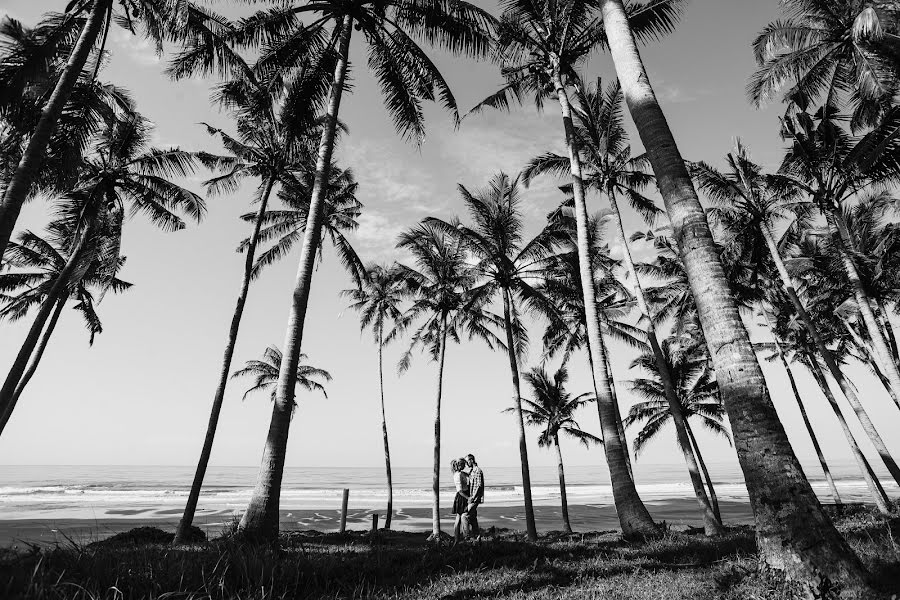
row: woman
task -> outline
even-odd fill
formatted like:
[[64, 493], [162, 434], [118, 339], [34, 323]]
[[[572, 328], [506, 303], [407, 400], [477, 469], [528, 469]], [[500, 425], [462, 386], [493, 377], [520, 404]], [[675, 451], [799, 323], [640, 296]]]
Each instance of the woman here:
[[456, 490], [452, 511], [455, 516], [454, 531], [454, 544], [459, 543], [462, 530], [464, 516], [466, 513], [469, 501], [469, 493], [468, 476], [464, 469], [467, 462], [463, 459], [455, 459], [451, 461], [451, 469]]

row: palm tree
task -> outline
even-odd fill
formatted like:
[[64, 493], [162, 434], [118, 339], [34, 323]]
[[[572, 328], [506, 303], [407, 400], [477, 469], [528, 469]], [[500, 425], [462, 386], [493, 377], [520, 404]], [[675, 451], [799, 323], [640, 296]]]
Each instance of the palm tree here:
[[365, 277], [362, 282], [362, 287], [344, 290], [341, 294], [351, 299], [351, 308], [360, 312], [360, 323], [362, 330], [371, 326], [378, 349], [378, 365], [383, 437], [388, 495], [385, 528], [390, 529], [393, 511], [392, 506], [393, 494], [391, 464], [385, 405], [383, 368], [383, 348], [389, 340], [385, 340], [385, 326], [390, 322], [397, 323], [402, 317], [401, 305], [404, 300], [403, 282], [398, 278], [396, 271], [377, 264], [372, 264], [366, 268]]
[[503, 307], [503, 325], [506, 335], [506, 345], [513, 386], [513, 398], [517, 425], [526, 519], [526, 529], [529, 539], [535, 540], [537, 536], [532, 499], [524, 420], [521, 404], [519, 365], [527, 338], [515, 339], [515, 331], [523, 329], [519, 323], [521, 310], [543, 305], [544, 301], [532, 285], [540, 279], [542, 264], [556, 244], [552, 229], [546, 228], [529, 241], [523, 243], [523, 227], [518, 180], [511, 180], [504, 172], [493, 177], [485, 189], [472, 192], [460, 184], [458, 189], [473, 221], [473, 226], [456, 225], [434, 218], [425, 221], [460, 243], [476, 262], [475, 268], [487, 281], [482, 284], [482, 293], [489, 297], [500, 296]]
[[[228, 156], [214, 156], [207, 153], [197, 153], [198, 158], [219, 173], [204, 184], [211, 195], [235, 192], [246, 178], [259, 179], [252, 203], [259, 204], [255, 215], [251, 215], [252, 233], [246, 243], [246, 253], [240, 289], [232, 317], [203, 445], [183, 515], [177, 528], [173, 543], [183, 543], [190, 530], [210, 457], [251, 280], [254, 275], [257, 245], [264, 240], [261, 232], [272, 192], [279, 186], [283, 189], [293, 183], [297, 173], [311, 170], [313, 163], [313, 130], [305, 129], [311, 118], [306, 112], [295, 110], [299, 100], [293, 96], [298, 93], [305, 94], [303, 86], [297, 83], [285, 90], [280, 82], [263, 79], [236, 53], [230, 53], [230, 59], [233, 69], [240, 72], [240, 78], [219, 85], [217, 99], [221, 105], [231, 109], [236, 121], [237, 136], [233, 136], [221, 129], [207, 124], [207, 132], [221, 141]], [[170, 68], [170, 72], [186, 72], [185, 59], [182, 55]], [[196, 34], [201, 32], [206, 25], [196, 24], [193, 28]]]
[[[80, 32], [69, 57], [43, 107], [40, 119], [32, 132], [18, 165], [6, 188], [0, 210], [0, 257], [7, 245], [20, 212], [40, 171], [51, 138], [56, 130], [59, 120], [80, 80], [87, 74], [93, 81], [99, 68], [110, 24], [115, 21], [134, 34], [136, 25], [141, 24], [145, 33], [155, 44], [158, 52], [162, 53], [163, 41], [177, 41], [181, 36], [180, 27], [194, 10], [187, 2], [172, 3], [149, 0], [118, 0], [122, 10], [117, 13], [113, 10], [116, 0], [91, 0], [86, 2], [70, 3], [65, 19], [82, 23]], [[98, 40], [102, 40], [93, 69], [84, 70]]]
[[[304, 173], [295, 173], [285, 181], [277, 194], [284, 208], [277, 210], [268, 210], [262, 216], [262, 228], [259, 233], [259, 243], [271, 244], [260, 253], [253, 267], [252, 278], [257, 278], [265, 267], [278, 261], [291, 252], [295, 245], [303, 239], [309, 212], [309, 204], [314, 175], [311, 170]], [[330, 174], [330, 182], [328, 187], [318, 250], [320, 263], [323, 241], [328, 238], [342, 265], [358, 286], [362, 286], [366, 273], [366, 268], [344, 233], [356, 230], [363, 206], [356, 196], [358, 185], [350, 169], [343, 170], [333, 165]], [[249, 248], [250, 239], [244, 239], [237, 249], [242, 252]], [[256, 218], [252, 212], [241, 217], [248, 222]]]
[[543, 368], [535, 368], [523, 375], [532, 390], [535, 400], [522, 399], [523, 407], [514, 407], [506, 411], [521, 411], [528, 424], [544, 428], [537, 440], [540, 447], [554, 446], [557, 455], [561, 500], [561, 506], [564, 528], [567, 533], [572, 533], [568, 510], [564, 469], [559, 438], [561, 432], [589, 447], [590, 443], [602, 443], [601, 439], [582, 430], [574, 417], [576, 410], [593, 400], [593, 394], [585, 393], [573, 398], [564, 388], [569, 374], [564, 366], [559, 368], [551, 378]]
[[627, 104], [653, 168], [694, 296], [729, 420], [755, 517], [761, 560], [812, 587], [821, 586], [824, 580], [865, 590], [863, 567], [821, 508], [795, 456], [768, 393], [762, 373], [733, 298], [704, 213], [675, 140], [658, 103], [635, 42], [634, 33], [621, 0], [599, 0], [606, 37]]
[[[5, 188], [15, 173], [29, 139], [42, 117], [42, 109], [51, 95], [79, 34], [82, 22], [57, 13], [49, 13], [32, 29], [9, 17], [0, 19], [0, 136], [0, 188]], [[78, 166], [88, 148], [91, 137], [114, 112], [128, 112], [132, 110], [132, 102], [125, 91], [112, 85], [101, 83], [96, 78], [90, 81], [80, 80], [72, 90], [67, 107], [59, 117], [54, 135], [49, 139], [46, 154], [28, 197], [40, 195], [55, 197], [68, 191], [77, 185]]]
[[413, 38], [418, 38], [456, 54], [483, 57], [489, 46], [488, 30], [494, 21], [486, 12], [464, 1], [420, 3], [415, 0], [365, 1], [357, 2], [330, 1], [290, 5], [259, 13], [241, 22], [242, 37], [252, 43], [267, 41], [260, 64], [263, 69], [282, 72], [286, 79], [309, 67], [312, 54], [315, 73], [321, 73], [326, 65], [334, 64], [333, 75], [328, 90], [314, 182], [287, 327], [278, 399], [275, 404], [256, 487], [247, 510], [241, 519], [240, 530], [273, 539], [278, 532], [278, 507], [294, 386], [295, 369], [300, 351], [313, 270], [321, 233], [327, 187], [338, 125], [339, 109], [348, 70], [351, 36], [355, 26], [366, 39], [370, 67], [379, 80], [397, 130], [404, 136], [420, 140], [424, 134], [424, 119], [421, 102], [439, 97], [441, 103], [455, 115], [456, 105], [453, 95], [437, 68]]
[[[590, 275], [590, 262], [588, 242], [588, 218], [580, 153], [568, 93], [569, 88], [578, 81], [575, 69], [591, 53], [604, 45], [603, 22], [593, 14], [594, 4], [580, 0], [519, 2], [511, 0], [506, 2], [497, 35], [496, 52], [506, 84], [501, 90], [481, 102], [474, 110], [490, 107], [507, 110], [512, 102], [522, 102], [524, 94], [533, 94], [538, 109], [553, 93], [559, 104], [563, 123], [572, 179], [579, 248], [579, 259], [588, 333], [588, 345], [595, 374], [605, 450], [619, 519], [625, 537], [655, 535], [659, 531], [637, 493], [628, 465], [627, 453], [616, 424], [616, 413], [609, 384], [610, 377], [601, 341], [593, 280]], [[645, 4], [629, 4], [628, 18], [637, 32], [645, 38], [658, 37], [671, 29], [679, 11], [677, 0], [654, 0]]]
[[[704, 514], [704, 524], [707, 535], [714, 536], [722, 533], [722, 525], [706, 493], [685, 426], [673, 381], [659, 343], [655, 323], [634, 264], [617, 201], [620, 196], [627, 198], [633, 209], [640, 213], [651, 227], [659, 210], [652, 201], [641, 193], [654, 179], [646, 172], [649, 165], [645, 156], [632, 157], [623, 121], [621, 88], [616, 82], [604, 92], [599, 79], [594, 90], [576, 81], [575, 133], [585, 169], [583, 173], [585, 188], [596, 190], [606, 196], [610, 204], [611, 218], [622, 241], [627, 275], [633, 281], [634, 293], [641, 320], [646, 323], [646, 337], [655, 356], [673, 416], [680, 447], [683, 453], [695, 494]], [[526, 177], [545, 172], [566, 173], [569, 159], [552, 153], [547, 153], [531, 161], [525, 170]]]
[[[833, 499], [836, 505], [840, 506], [842, 502], [834, 481], [829, 467], [822, 452], [817, 436], [809, 420], [808, 415], [788, 359], [776, 334], [769, 314], [765, 307], [760, 307], [759, 312], [771, 334], [774, 353], [778, 358], [789, 380], [790, 385], [806, 429], [812, 443]], [[774, 360], [773, 356], [768, 360]]]
[[900, 124], [900, 108], [891, 109], [881, 125], [859, 138], [852, 137], [837, 124], [834, 106], [825, 106], [814, 117], [802, 112], [783, 121], [783, 136], [791, 142], [779, 172], [807, 197], [825, 217], [834, 253], [842, 265], [859, 312], [875, 354], [879, 368], [888, 379], [895, 394], [900, 395], [900, 367], [893, 357], [872, 306], [872, 301], [862, 280], [863, 275], [853, 255], [855, 247], [842, 209], [852, 203], [863, 189], [883, 189], [900, 179], [900, 147], [891, 132]]
[[811, 318], [799, 296], [779, 250], [779, 244], [772, 231], [778, 221], [788, 216], [791, 208], [807, 212], [811, 204], [802, 198], [792, 197], [790, 181], [776, 176], [766, 176], [759, 165], [752, 162], [746, 148], [738, 142], [736, 150], [727, 156], [730, 172], [725, 174], [702, 162], [694, 165], [694, 174], [702, 190], [717, 204], [713, 213], [719, 222], [732, 225], [733, 234], [753, 255], [767, 254], [774, 261], [781, 284], [830, 373], [853, 408], [893, 477], [900, 485], [900, 470], [861, 404], [853, 387], [846, 378]]
[[[449, 237], [441, 230], [426, 222], [400, 234], [397, 246], [412, 255], [416, 267], [399, 264], [395, 267], [406, 293], [412, 300], [412, 304], [397, 322], [388, 340], [416, 325], [409, 348], [401, 357], [398, 369], [401, 373], [409, 368], [415, 348], [427, 349], [432, 359], [438, 363], [434, 429], [432, 540], [439, 541], [441, 535], [439, 514], [441, 419], [441, 407], [444, 365], [448, 340], [459, 343], [463, 334], [484, 340], [492, 350], [495, 345], [505, 349], [503, 341], [491, 330], [501, 326], [504, 322], [486, 311], [490, 296], [477, 286], [479, 273], [467, 260], [467, 254], [459, 241]], [[522, 334], [517, 330], [515, 338]]]
[[[231, 378], [246, 377], [254, 377], [253, 385], [244, 392], [243, 399], [255, 392], [268, 392], [271, 400], [276, 401], [279, 371], [283, 356], [280, 350], [274, 346], [269, 346], [265, 350], [261, 359], [247, 361], [245, 367], [234, 372]], [[327, 397], [324, 385], [319, 379], [329, 383], [333, 377], [326, 371], [309, 365], [299, 364], [297, 370], [296, 385], [308, 391], [320, 391]], [[307, 356], [302, 354], [300, 360], [302, 362], [307, 360]], [[292, 411], [297, 406], [295, 401]]]
[[[694, 339], [669, 337], [662, 342], [661, 351], [676, 393], [688, 443], [687, 449], [702, 470], [708, 487], [711, 507], [717, 521], [721, 524], [721, 516], [714, 487], [690, 424], [690, 418], [696, 417], [707, 430], [723, 437], [731, 443], [729, 431], [724, 423], [725, 411], [720, 399], [714, 374], [709, 367], [705, 348]], [[675, 421], [668, 398], [656, 355], [652, 350], [638, 356], [630, 367], [643, 369], [650, 377], [636, 379], [630, 382], [631, 390], [644, 400], [631, 406], [625, 421], [625, 427], [644, 423], [634, 442], [634, 452], [636, 458], [650, 440], [656, 437], [666, 424]]]
[[[13, 271], [0, 274], [0, 299], [5, 303], [0, 310], [0, 318], [7, 318], [12, 321], [24, 317], [32, 307], [41, 306], [68, 262], [67, 249], [71, 243], [71, 236], [62, 223], [51, 223], [48, 227], [48, 237], [43, 238], [29, 231], [21, 232], [19, 243], [9, 243], [5, 265]], [[81, 313], [90, 336], [89, 342], [92, 346], [96, 334], [102, 333], [102, 324], [96, 312], [95, 294], [99, 290], [102, 295], [107, 289], [119, 294], [133, 285], [114, 276], [108, 282], [106, 275], [108, 267], [98, 262], [106, 257], [93, 254], [94, 262], [86, 267], [80, 277], [69, 281], [60, 295], [38, 343], [5, 411], [0, 417], [0, 433], [4, 429], [23, 390], [34, 375], [66, 303], [70, 300], [76, 300], [74, 309]], [[117, 271], [124, 263], [124, 257], [116, 257], [118, 264], [113, 270]]]
[[120, 119], [113, 119], [98, 135], [92, 154], [83, 161], [79, 186], [61, 201], [58, 208], [59, 218], [71, 235], [67, 261], [56, 280], [45, 296], [34, 322], [0, 390], [0, 414], [6, 412], [42, 330], [69, 282], [77, 280], [98, 254], [102, 258], [103, 272], [97, 275], [109, 285], [117, 267], [124, 211], [127, 204], [133, 214], [143, 213], [157, 226], [166, 230], [179, 230], [185, 227], [184, 221], [174, 211], [181, 211], [199, 222], [206, 209], [201, 197], [171, 182], [169, 178], [189, 176], [194, 170], [197, 162], [192, 154], [176, 149], [161, 150], [147, 147], [151, 126], [138, 114], [129, 114]]
[[896, 23], [897, 9], [893, 3], [850, 0], [827, 2], [816, 0], [784, 0], [780, 3], [788, 16], [766, 26], [754, 41], [752, 45], [759, 68], [750, 81], [747, 88], [751, 102], [759, 107], [772, 99], [782, 88], [789, 86], [784, 95], [785, 102], [805, 110], [818, 100], [842, 94], [848, 98], [853, 113], [851, 123], [854, 130], [873, 124], [881, 117], [896, 95], [900, 61], [897, 51], [898, 31], [890, 29]]

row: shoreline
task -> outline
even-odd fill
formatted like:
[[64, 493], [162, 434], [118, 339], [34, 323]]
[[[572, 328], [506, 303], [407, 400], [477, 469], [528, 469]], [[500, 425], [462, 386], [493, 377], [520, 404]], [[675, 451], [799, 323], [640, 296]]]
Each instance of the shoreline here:
[[[94, 542], [139, 526], [152, 526], [174, 531], [182, 511], [169, 509], [157, 511], [118, 509], [94, 518], [6, 519], [0, 522], [0, 548], [33, 544], [45, 545]], [[335, 532], [339, 529], [340, 509], [285, 509], [281, 511], [280, 527], [282, 532], [301, 531]], [[654, 519], [676, 529], [702, 526], [702, 517], [695, 499], [673, 499], [646, 503]], [[569, 506], [570, 522], [575, 531], [610, 531], [619, 529], [618, 518], [613, 504], [574, 504]], [[480, 525], [484, 530], [494, 526], [499, 529], [524, 530], [524, 505], [499, 506], [486, 505], [479, 508], [478, 515]], [[395, 508], [391, 526], [393, 530], [411, 532], [431, 531], [431, 509], [426, 507]], [[204, 530], [209, 537], [216, 537], [231, 526], [240, 513], [227, 510], [214, 511], [198, 511], [193, 523]], [[749, 503], [722, 499], [720, 504], [723, 520], [729, 525], [745, 525], [754, 522]], [[534, 507], [538, 531], [544, 533], [563, 530], [560, 506], [540, 505]], [[379, 529], [384, 525], [384, 509], [352, 508], [347, 513], [347, 530], [368, 531], [371, 527], [372, 513], [379, 514]], [[452, 532], [453, 519], [447, 506], [441, 514], [442, 530]]]

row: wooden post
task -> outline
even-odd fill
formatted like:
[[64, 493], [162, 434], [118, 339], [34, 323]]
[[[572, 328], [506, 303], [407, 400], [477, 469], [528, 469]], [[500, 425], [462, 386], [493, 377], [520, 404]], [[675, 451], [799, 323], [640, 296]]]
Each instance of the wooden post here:
[[372, 533], [373, 533], [377, 532], [378, 526], [379, 514], [377, 513], [373, 513], [372, 516]]
[[340, 534], [344, 534], [346, 530], [346, 522], [348, 506], [349, 496], [349, 491], [351, 490], [344, 488], [343, 492], [341, 513], [340, 524]]

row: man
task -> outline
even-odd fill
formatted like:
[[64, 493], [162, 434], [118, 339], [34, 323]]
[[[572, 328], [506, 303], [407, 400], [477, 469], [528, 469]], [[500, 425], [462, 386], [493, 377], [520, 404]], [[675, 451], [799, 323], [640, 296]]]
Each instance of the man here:
[[471, 537], [477, 537], [480, 533], [477, 518], [477, 506], [483, 502], [484, 494], [484, 481], [482, 471], [478, 465], [473, 454], [467, 454], [466, 459], [467, 464], [470, 468], [469, 479], [469, 503], [467, 507], [467, 514]]

